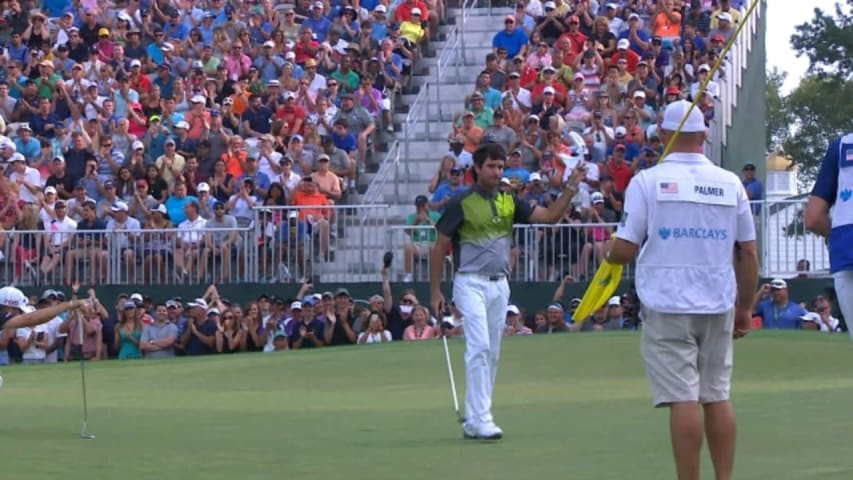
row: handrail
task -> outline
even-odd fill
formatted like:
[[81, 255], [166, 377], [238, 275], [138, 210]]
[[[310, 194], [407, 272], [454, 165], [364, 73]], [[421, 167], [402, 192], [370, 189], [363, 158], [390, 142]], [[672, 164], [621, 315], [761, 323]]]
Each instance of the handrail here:
[[[732, 126], [733, 111], [738, 105], [740, 89], [743, 79], [743, 71], [748, 68], [749, 54], [753, 46], [752, 37], [755, 35], [758, 23], [757, 17], [761, 15], [761, 8], [754, 10], [754, 14], [747, 19], [748, 23], [744, 28], [742, 36], [735, 40], [735, 45], [730, 51], [729, 59], [725, 65], [725, 72], [718, 81], [720, 89], [720, 96], [719, 101], [715, 103], [715, 114], [711, 122], [710, 131], [712, 135], [709, 136], [712, 143], [709, 149], [709, 158], [718, 164], [722, 164], [722, 151], [728, 140], [728, 128]], [[740, 13], [745, 13], [745, 7]]]
[[437, 55], [436, 74], [435, 80], [436, 90], [436, 99], [438, 115], [438, 120], [443, 121], [444, 112], [442, 106], [444, 102], [442, 100], [442, 82], [449, 78], [448, 71], [452, 61], [456, 69], [455, 78], [458, 82], [460, 76], [459, 67], [459, 53], [461, 42], [460, 27], [454, 27], [447, 35], [446, 43]]
[[380, 201], [382, 194], [382, 189], [387, 183], [389, 179], [393, 174], [395, 201], [399, 201], [399, 174], [398, 169], [400, 141], [394, 140], [380, 164], [377, 173], [368, 186], [362, 199], [361, 205], [371, 205]]
[[430, 83], [425, 83], [413, 102], [409, 106], [409, 110], [404, 123], [404, 133], [405, 143], [404, 147], [405, 181], [409, 182], [411, 179], [409, 160], [410, 156], [410, 144], [414, 139], [414, 133], [418, 122], [422, 120], [425, 122], [426, 135], [427, 140], [431, 137], [431, 129], [428, 115], [429, 103], [430, 99], [429, 97]]
[[463, 64], [467, 64], [465, 33], [465, 27], [472, 10], [476, 8], [478, 0], [464, 0], [461, 9], [461, 22], [458, 22], [456, 27], [460, 33], [461, 55]]

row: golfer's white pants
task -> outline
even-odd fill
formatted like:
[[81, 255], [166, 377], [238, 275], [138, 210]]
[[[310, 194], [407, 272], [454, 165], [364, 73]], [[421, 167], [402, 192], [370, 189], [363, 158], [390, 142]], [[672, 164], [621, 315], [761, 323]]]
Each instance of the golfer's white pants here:
[[836, 293], [836, 300], [846, 323], [848, 328], [848, 334], [853, 342], [853, 270], [836, 272], [833, 276]]
[[468, 422], [483, 423], [492, 421], [491, 406], [491, 399], [497, 372], [502, 334], [506, 318], [506, 309], [509, 297], [509, 287], [505, 276], [497, 278], [478, 274], [457, 273], [454, 284], [453, 299], [463, 318], [466, 344], [465, 362], [466, 372], [465, 416]]

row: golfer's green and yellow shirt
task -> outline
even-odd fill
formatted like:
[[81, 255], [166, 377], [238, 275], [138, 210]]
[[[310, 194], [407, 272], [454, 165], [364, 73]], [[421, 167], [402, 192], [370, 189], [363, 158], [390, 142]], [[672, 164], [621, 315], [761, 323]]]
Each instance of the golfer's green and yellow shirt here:
[[489, 193], [475, 185], [469, 189], [456, 195], [446, 204], [444, 213], [437, 223], [436, 228], [439, 232], [451, 238], [456, 271], [463, 273], [475, 273], [487, 275], [505, 275], [509, 273], [510, 250], [512, 242], [513, 225], [528, 223], [533, 210], [530, 204], [519, 200], [511, 194], [497, 191]]

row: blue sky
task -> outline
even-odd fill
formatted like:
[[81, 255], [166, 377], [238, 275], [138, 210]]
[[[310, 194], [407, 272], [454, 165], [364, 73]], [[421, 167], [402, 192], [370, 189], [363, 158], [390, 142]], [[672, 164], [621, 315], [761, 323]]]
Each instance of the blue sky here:
[[834, 11], [835, 0], [815, 0], [801, 1], [779, 0], [769, 0], [767, 10], [767, 29], [766, 38], [768, 67], [778, 66], [789, 74], [783, 90], [788, 92], [796, 86], [808, 67], [808, 61], [804, 58], [797, 58], [790, 45], [790, 37], [794, 32], [795, 26], [812, 18], [814, 8], [821, 8], [826, 11]]

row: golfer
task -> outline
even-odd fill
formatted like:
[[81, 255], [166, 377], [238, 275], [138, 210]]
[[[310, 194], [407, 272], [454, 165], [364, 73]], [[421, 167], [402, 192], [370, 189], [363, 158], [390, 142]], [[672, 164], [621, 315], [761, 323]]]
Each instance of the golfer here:
[[[848, 328], [848, 333], [853, 341], [853, 273], [853, 208], [853, 132], [837, 139], [830, 144], [822, 161], [816, 181], [807, 203], [804, 219], [806, 228], [814, 233], [829, 238], [828, 243], [830, 262], [830, 272], [833, 276], [837, 302]], [[830, 207], [833, 209], [831, 219], [829, 213]]]
[[64, 312], [81, 308], [85, 305], [85, 301], [75, 300], [59, 303], [50, 307], [38, 310], [29, 305], [28, 299], [22, 291], [14, 287], [9, 286], [0, 288], [0, 329], [10, 331], [18, 328], [31, 327], [45, 323]]
[[[706, 435], [717, 479], [731, 479], [734, 458], [736, 423], [729, 397], [733, 362], [732, 355], [733, 339], [746, 335], [750, 324], [752, 297], [757, 285], [758, 266], [753, 219], [745, 190], [737, 176], [712, 164], [700, 151], [707, 134], [702, 113], [683, 100], [666, 106], [661, 127], [662, 142], [666, 143], [675, 135], [670, 152], [660, 164], [637, 173], [626, 189], [623, 216], [608, 256], [610, 263], [630, 264], [639, 249], [635, 277], [636, 289], [642, 304], [641, 312], [643, 324], [641, 348], [654, 407], [670, 407], [670, 432], [678, 480], [699, 479], [702, 438]], [[705, 434], [699, 404], [704, 412]], [[676, 130], [686, 115], [680, 134]]]
[[466, 438], [495, 440], [502, 438], [503, 432], [494, 422], [491, 411], [491, 400], [498, 364], [500, 346], [510, 294], [507, 279], [510, 263], [510, 251], [514, 223], [555, 223], [570, 205], [570, 200], [578, 191], [578, 184], [585, 175], [582, 161], [573, 169], [561, 195], [548, 208], [533, 207], [510, 194], [498, 190], [506, 159], [505, 150], [499, 144], [487, 143], [477, 148], [473, 155], [473, 175], [476, 183], [469, 189], [456, 195], [446, 204], [445, 211], [437, 223], [437, 239], [432, 250], [430, 269], [431, 306], [438, 316], [446, 302], [440, 290], [440, 278], [444, 263], [444, 255], [452, 248], [456, 272], [453, 289], [455, 305], [464, 320], [466, 348], [465, 359], [466, 374], [465, 415], [462, 432]]

